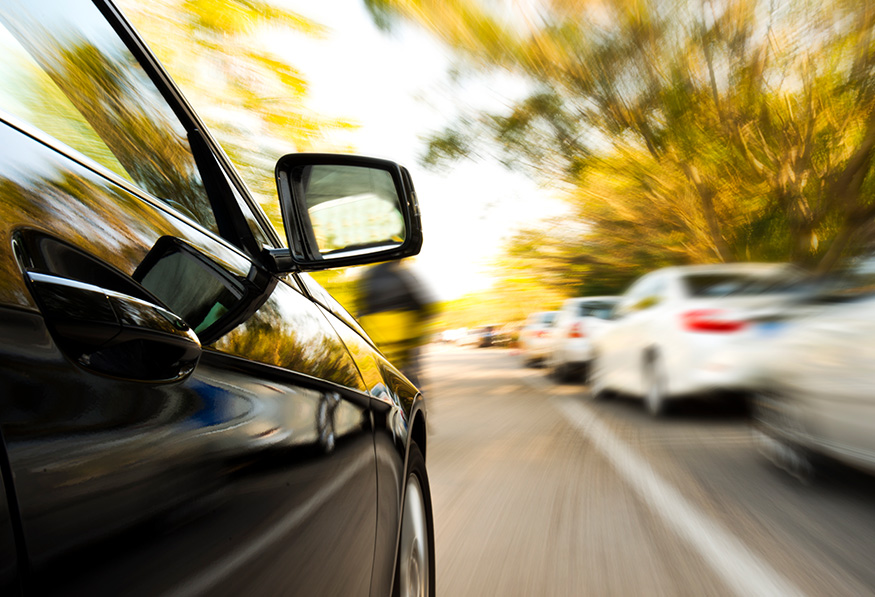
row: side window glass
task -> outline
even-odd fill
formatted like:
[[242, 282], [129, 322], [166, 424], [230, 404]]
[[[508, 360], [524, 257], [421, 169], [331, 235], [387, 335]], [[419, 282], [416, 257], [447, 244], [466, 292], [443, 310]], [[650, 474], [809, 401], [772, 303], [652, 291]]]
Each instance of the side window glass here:
[[654, 306], [660, 302], [659, 291], [660, 293], [660, 278], [652, 277], [643, 282], [635, 294], [633, 303], [631, 306], [631, 311], [640, 311], [648, 309]]
[[50, 0], [39, 2], [4, 0], [0, 6], [0, 45], [4, 58], [0, 73], [0, 108], [25, 120], [109, 169], [123, 176], [145, 191], [214, 232], [218, 232], [216, 222], [187, 139], [186, 131], [145, 71], [93, 4], [87, 0]]
[[650, 279], [646, 278], [637, 281], [624, 293], [620, 302], [613, 311], [612, 315], [612, 319], [618, 319], [628, 315], [640, 309], [639, 304], [641, 300], [645, 295], [648, 290]]
[[0, 21], [0, 53], [5, 57], [0, 63], [0, 109], [31, 124], [129, 181], [133, 180], [108, 147], [76, 108], [54, 83], [48, 74], [42, 70]]

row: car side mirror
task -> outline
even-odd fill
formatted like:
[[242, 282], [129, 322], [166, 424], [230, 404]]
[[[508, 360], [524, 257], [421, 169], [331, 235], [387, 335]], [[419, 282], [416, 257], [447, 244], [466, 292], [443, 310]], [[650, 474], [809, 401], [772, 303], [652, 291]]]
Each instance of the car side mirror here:
[[277, 163], [276, 174], [280, 204], [287, 237], [288, 250], [269, 251], [277, 271], [311, 271], [393, 260], [417, 254], [421, 250], [422, 234], [419, 207], [410, 175], [406, 169], [391, 161], [350, 155], [300, 153], [283, 156]]

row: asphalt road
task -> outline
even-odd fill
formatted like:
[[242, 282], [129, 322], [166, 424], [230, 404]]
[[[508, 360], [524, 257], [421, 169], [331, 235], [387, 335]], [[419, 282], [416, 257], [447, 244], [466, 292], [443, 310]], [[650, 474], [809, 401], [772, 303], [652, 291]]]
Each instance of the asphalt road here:
[[437, 587], [440, 596], [689, 595], [875, 595], [875, 479], [838, 467], [808, 486], [775, 468], [760, 453], [743, 414], [724, 405], [689, 403], [665, 419], [653, 420], [645, 414], [639, 402], [625, 397], [594, 402], [583, 384], [556, 384], [540, 369], [525, 368], [512, 350], [430, 346], [425, 359], [425, 385], [431, 416], [427, 460], [435, 512]]

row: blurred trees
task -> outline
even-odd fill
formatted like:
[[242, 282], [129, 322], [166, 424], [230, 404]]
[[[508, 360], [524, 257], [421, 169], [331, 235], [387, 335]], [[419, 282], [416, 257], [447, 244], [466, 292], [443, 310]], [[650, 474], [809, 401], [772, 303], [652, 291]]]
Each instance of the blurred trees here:
[[437, 313], [429, 322], [429, 329], [434, 332], [462, 328], [470, 328], [491, 324], [519, 323], [524, 321], [530, 313], [559, 308], [564, 297], [556, 288], [545, 287], [536, 270], [529, 270], [519, 267], [519, 263], [509, 260], [497, 265], [501, 273], [493, 287], [486, 291], [477, 291], [458, 298], [443, 302], [438, 306]]
[[511, 248], [511, 255], [539, 258], [535, 266], [561, 286], [569, 284], [565, 271], [586, 294], [616, 290], [643, 271], [669, 264], [747, 260], [789, 260], [824, 271], [870, 244], [875, 234], [873, 159], [875, 136], [875, 7], [872, 3], [844, 0], [542, 0], [523, 4], [449, 0], [364, 0], [379, 25], [390, 26], [397, 17], [415, 21], [452, 46], [476, 74], [507, 70], [530, 81], [531, 93], [500, 113], [463, 112], [454, 124], [431, 139], [424, 161], [431, 165], [483, 150], [483, 139], [507, 165], [526, 168], [546, 184], [562, 189], [570, 199], [576, 224], [521, 234]]
[[279, 31], [301, 35], [320, 36], [326, 31], [322, 26], [274, 2], [259, 0], [119, 0], [119, 5], [193, 104], [234, 163], [276, 227], [282, 230], [273, 171], [276, 161], [284, 153], [311, 150], [328, 130], [355, 126], [348, 121], [323, 117], [308, 110], [303, 104], [308, 88], [306, 79], [283, 55], [280, 36], [271, 34]]
[[[311, 111], [304, 105], [309, 86], [303, 74], [288, 61], [279, 32], [319, 38], [327, 32], [323, 26], [270, 0], [117, 0], [120, 6], [197, 110], [235, 165], [251, 191], [283, 238], [284, 229], [277, 199], [274, 169], [277, 159], [286, 153], [333, 149], [325, 144], [325, 134], [332, 130], [355, 128], [355, 123], [339, 118], [327, 118]], [[351, 304], [349, 284], [342, 272], [315, 272], [314, 277], [334, 294], [342, 294], [343, 304]], [[349, 146], [335, 149], [349, 151]]]

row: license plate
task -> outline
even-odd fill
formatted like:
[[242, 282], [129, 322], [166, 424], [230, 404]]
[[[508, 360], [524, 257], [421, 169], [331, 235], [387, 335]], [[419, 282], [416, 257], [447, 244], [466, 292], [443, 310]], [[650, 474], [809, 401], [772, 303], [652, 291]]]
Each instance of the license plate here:
[[769, 321], [765, 322], [761, 322], [757, 328], [759, 336], [770, 337], [779, 334], [785, 326], [785, 323], [780, 321]]

